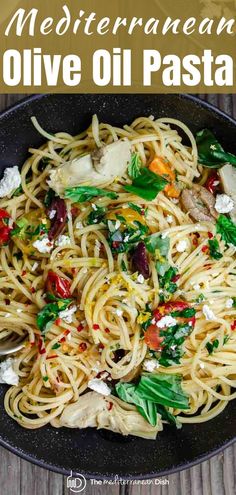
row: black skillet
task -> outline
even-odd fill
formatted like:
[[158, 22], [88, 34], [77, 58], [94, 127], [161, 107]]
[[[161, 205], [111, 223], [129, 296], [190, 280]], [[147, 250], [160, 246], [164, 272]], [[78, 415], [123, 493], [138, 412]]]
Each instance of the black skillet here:
[[[167, 425], [154, 442], [132, 437], [124, 438], [106, 431], [66, 429], [55, 430], [49, 426], [38, 430], [24, 430], [6, 415], [3, 405], [3, 397], [8, 387], [0, 386], [0, 396], [1, 421], [0, 426], [0, 444], [25, 459], [44, 467], [64, 474], [79, 473], [91, 478], [111, 478], [118, 475], [125, 479], [149, 478], [171, 473], [191, 466], [215, 454], [234, 441], [235, 433], [236, 401], [231, 402], [222, 414], [211, 421], [202, 424], [186, 425], [180, 430]], [[44, 141], [31, 124], [30, 117], [35, 115], [44, 129], [50, 132], [63, 131], [75, 134], [89, 126], [92, 115], [96, 112], [100, 121], [120, 126], [131, 122], [136, 117], [142, 115], [160, 117], [173, 117], [181, 120], [187, 124], [193, 132], [205, 127], [212, 129], [227, 151], [236, 153], [236, 122], [210, 105], [202, 102], [195, 97], [174, 95], [33, 95], [0, 115], [0, 172], [7, 166], [21, 165], [27, 155], [28, 146], [38, 146]]]

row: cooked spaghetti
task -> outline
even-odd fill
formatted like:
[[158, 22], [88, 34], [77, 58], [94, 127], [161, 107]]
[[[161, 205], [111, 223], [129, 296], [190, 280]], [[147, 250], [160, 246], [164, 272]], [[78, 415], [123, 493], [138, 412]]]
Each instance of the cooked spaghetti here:
[[8, 168], [0, 184], [0, 253], [1, 257], [0, 304], [0, 334], [2, 343], [9, 339], [22, 338], [24, 346], [13, 358], [2, 363], [1, 380], [13, 384], [5, 394], [5, 407], [8, 414], [24, 428], [39, 428], [49, 423], [54, 426], [107, 428], [120, 433], [155, 438], [163, 423], [198, 423], [210, 420], [220, 413], [236, 395], [236, 318], [235, 279], [236, 273], [234, 207], [233, 193], [228, 191], [224, 172], [233, 156], [223, 150], [219, 164], [214, 153], [219, 144], [209, 130], [198, 133], [197, 141], [185, 124], [174, 119], [137, 118], [132, 124], [120, 128], [100, 123], [95, 115], [90, 128], [74, 137], [62, 131], [52, 136], [42, 129], [36, 119], [31, 120], [47, 142], [38, 149], [29, 148], [30, 156], [21, 169], [18, 187], [12, 190], [14, 179]]

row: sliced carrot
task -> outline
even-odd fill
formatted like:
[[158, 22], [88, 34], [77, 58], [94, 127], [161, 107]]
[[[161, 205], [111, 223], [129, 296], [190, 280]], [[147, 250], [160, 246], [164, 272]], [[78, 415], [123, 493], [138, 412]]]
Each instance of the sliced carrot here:
[[180, 194], [180, 190], [172, 183], [173, 184], [167, 184], [165, 187], [164, 191], [168, 197], [175, 198], [179, 198]]
[[174, 181], [175, 179], [175, 174], [168, 163], [162, 158], [158, 156], [154, 158], [154, 159], [149, 166], [149, 170], [152, 171], [152, 172], [162, 176], [168, 180], [170, 181]]

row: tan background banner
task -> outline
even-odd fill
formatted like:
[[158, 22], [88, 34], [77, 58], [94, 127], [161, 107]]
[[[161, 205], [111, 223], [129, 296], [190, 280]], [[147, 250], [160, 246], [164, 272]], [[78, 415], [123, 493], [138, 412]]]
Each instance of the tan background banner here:
[[1, 0], [0, 23], [0, 93], [79, 92], [124, 92], [235, 93], [234, 84], [236, 56], [235, 35], [236, 29], [234, 0], [123, 0], [53, 0], [47, 1], [33, 0]]

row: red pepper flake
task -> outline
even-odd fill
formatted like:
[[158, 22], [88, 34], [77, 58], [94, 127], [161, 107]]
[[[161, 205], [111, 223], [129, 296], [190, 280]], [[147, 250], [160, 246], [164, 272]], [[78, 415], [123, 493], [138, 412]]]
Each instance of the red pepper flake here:
[[105, 333], [110, 333], [110, 330], [107, 328], [105, 328]]
[[232, 331], [236, 330], [236, 320], [234, 320], [234, 321], [231, 325], [231, 329]]
[[101, 342], [98, 346], [99, 349], [104, 349], [104, 344], [102, 343]]
[[41, 355], [47, 352], [46, 351], [46, 350], [43, 346], [43, 340], [41, 339], [39, 339], [38, 346], [39, 352]]
[[115, 249], [119, 248], [120, 244], [120, 242], [118, 241], [113, 241], [112, 243], [112, 247]]
[[77, 268], [73, 268], [71, 269], [72, 275], [76, 276], [74, 275], [77, 275], [78, 271], [78, 269]]
[[196, 237], [194, 235], [193, 241], [192, 239], [192, 243], [194, 246], [198, 246], [198, 241]]
[[84, 328], [82, 324], [80, 324], [79, 326], [78, 324], [77, 331], [79, 332], [83, 331]]
[[57, 318], [55, 321], [55, 324], [59, 326], [61, 325], [61, 318]]
[[67, 338], [63, 337], [58, 341], [61, 343], [65, 342], [67, 340], [65, 339]]
[[66, 330], [62, 333], [64, 333], [65, 336], [66, 334], [66, 336], [70, 334], [71, 333], [70, 330]]
[[93, 327], [94, 330], [99, 330], [100, 328], [98, 324], [94, 324]]
[[48, 356], [46, 359], [46, 360], [51, 359], [57, 358], [59, 356], [55, 354], [55, 355]]
[[6, 305], [10, 305], [10, 299], [5, 299], [5, 303]]
[[145, 216], [145, 210], [143, 208], [141, 211], [141, 215], [144, 216]]
[[35, 346], [35, 342], [30, 342], [30, 346], [33, 347]]
[[178, 281], [180, 279], [180, 275], [179, 274], [177, 275], [172, 278], [172, 282], [174, 282], [174, 283]]
[[200, 238], [200, 234], [197, 232], [195, 232], [195, 236], [198, 238]]
[[204, 265], [204, 269], [205, 268], [208, 270], [212, 268], [212, 265], [211, 264], [208, 264]]
[[30, 290], [33, 295], [36, 291], [37, 290], [33, 287], [32, 286]]
[[206, 253], [208, 250], [208, 246], [206, 245], [204, 245], [201, 250], [202, 250], [203, 253]]
[[22, 271], [22, 275], [21, 273], [22, 277], [26, 275], [27, 272], [25, 271], [26, 270]]
[[212, 233], [210, 232], [208, 232], [208, 238], [211, 239], [214, 237]]
[[113, 405], [112, 401], [111, 403], [110, 401], [107, 405], [108, 412], [109, 411], [112, 409]]
[[87, 344], [83, 342], [79, 345], [79, 349], [82, 353], [83, 352], [87, 349]]

